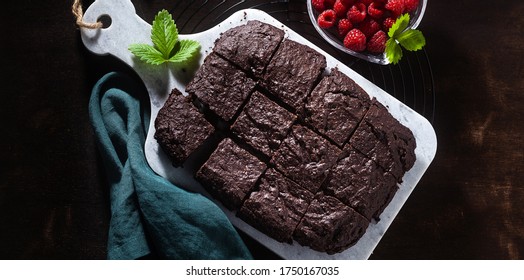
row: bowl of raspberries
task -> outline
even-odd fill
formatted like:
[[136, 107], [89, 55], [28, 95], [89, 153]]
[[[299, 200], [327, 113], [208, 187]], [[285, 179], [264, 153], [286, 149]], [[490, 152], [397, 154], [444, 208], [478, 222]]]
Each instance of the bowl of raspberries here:
[[409, 22], [405, 29], [415, 29], [421, 21], [427, 5], [427, 0], [307, 0], [308, 11], [311, 20], [316, 29], [325, 40], [338, 49], [354, 56], [375, 63], [385, 65], [391, 63], [386, 55], [386, 42], [390, 39], [388, 32], [395, 23], [398, 18], [405, 14], [409, 14]]

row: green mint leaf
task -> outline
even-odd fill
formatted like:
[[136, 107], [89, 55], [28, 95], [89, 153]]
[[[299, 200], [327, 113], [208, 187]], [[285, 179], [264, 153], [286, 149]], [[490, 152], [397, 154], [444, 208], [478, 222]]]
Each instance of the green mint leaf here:
[[162, 10], [156, 15], [152, 25], [151, 39], [155, 46], [160, 52], [167, 61], [170, 57], [171, 52], [173, 49], [178, 39], [178, 32], [175, 24], [170, 13], [166, 10]]
[[166, 60], [160, 52], [152, 46], [145, 44], [133, 44], [128, 47], [129, 51], [142, 60], [148, 63], [156, 65], [159, 65], [165, 62], [166, 62]]
[[404, 48], [409, 51], [415, 51], [419, 50], [424, 46], [426, 42], [424, 37], [421, 31], [417, 30], [406, 30], [406, 31], [402, 33], [397, 36], [397, 40], [403, 48]]
[[169, 59], [170, 62], [179, 63], [183, 63], [185, 62], [194, 56], [200, 49], [200, 45], [197, 41], [191, 40], [180, 40], [176, 46], [175, 51], [176, 49], [176, 53]]
[[389, 61], [394, 64], [397, 64], [398, 62], [402, 57], [402, 50], [399, 44], [398, 45], [394, 38], [390, 38], [386, 43], [386, 49], [385, 47], [386, 56]]
[[410, 16], [406, 13], [397, 18], [395, 22], [388, 31], [388, 36], [391, 38], [395, 38], [406, 29], [408, 25], [410, 20]]
[[168, 11], [162, 10], [156, 15], [152, 24], [151, 35], [151, 40], [155, 46], [151, 46], [146, 44], [131, 44], [128, 48], [133, 54], [149, 64], [159, 65], [166, 62], [183, 63], [189, 59], [194, 57], [194, 55], [200, 51], [200, 45], [197, 41], [187, 40], [178, 40], [178, 31], [175, 23]]

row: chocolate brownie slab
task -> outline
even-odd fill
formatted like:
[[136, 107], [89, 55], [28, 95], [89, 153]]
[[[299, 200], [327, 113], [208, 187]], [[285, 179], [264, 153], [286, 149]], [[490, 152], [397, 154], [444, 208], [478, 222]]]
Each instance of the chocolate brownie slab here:
[[268, 169], [265, 174], [261, 176], [259, 189], [251, 193], [249, 197], [244, 203], [238, 214], [239, 217], [264, 233], [280, 242], [292, 242], [292, 234], [313, 198], [313, 194], [287, 178], [274, 169]]
[[332, 70], [330, 75], [323, 78], [320, 83], [316, 86], [308, 98], [305, 108], [305, 121], [317, 129], [317, 131], [329, 138], [341, 147], [345, 144], [351, 134], [364, 116], [371, 103], [368, 94], [350, 78], [335, 68]]
[[268, 64], [273, 54], [284, 37], [284, 31], [273, 26], [256, 20], [246, 22], [248, 24], [232, 28], [223, 33], [219, 39], [215, 42], [214, 51], [244, 70], [250, 72], [259, 78]]
[[372, 160], [366, 157], [354, 149], [350, 149], [348, 156], [340, 160], [332, 169], [328, 177], [324, 183], [324, 192], [335, 197], [358, 212], [360, 214], [370, 220], [374, 218], [378, 219], [383, 210], [391, 200], [398, 189], [396, 180], [392, 175], [385, 171]]
[[307, 209], [306, 213], [295, 230], [294, 235], [294, 239], [300, 244], [304, 246], [308, 246], [315, 250], [332, 254], [338, 253], [348, 248], [356, 243], [362, 236], [365, 232], [369, 224], [368, 220], [356, 212], [351, 208], [345, 205], [337, 199], [320, 193], [315, 198]]
[[304, 126], [298, 125], [294, 125], [288, 135], [274, 154], [271, 163], [286, 176], [313, 193], [317, 192], [328, 173], [328, 171], [336, 162], [341, 152], [336, 146]]
[[365, 155], [374, 160], [387, 171], [389, 171], [400, 183], [405, 172], [413, 166], [416, 158], [415, 154], [416, 142], [413, 133], [392, 116], [387, 109], [379, 102], [373, 98], [372, 104], [368, 112], [350, 140], [351, 145]]
[[314, 86], [320, 75], [326, 67], [326, 60], [324, 56], [306, 45], [287, 39], [282, 42], [266, 69], [263, 85], [274, 95], [293, 108], [296, 113], [302, 113], [305, 99]]
[[254, 92], [240, 115], [231, 128], [234, 134], [251, 146], [255, 149], [270, 157], [279, 146], [296, 118], [296, 116], [278, 105], [262, 94], [258, 92]]
[[173, 89], [164, 105], [159, 111], [155, 123], [155, 132], [154, 137], [158, 142], [162, 148], [170, 158], [175, 166], [180, 165], [209, 137], [214, 130], [213, 126], [205, 120], [203, 115], [192, 104], [190, 98], [183, 96], [179, 90]]
[[196, 73], [194, 78], [186, 87], [187, 92], [196, 96], [200, 102], [209, 107], [210, 110], [226, 121], [230, 121], [239, 109], [254, 88], [256, 83], [252, 79], [248, 78], [246, 74], [234, 66], [229, 62], [220, 57], [214, 53], [210, 53], [206, 58], [203, 64]]
[[246, 196], [250, 193], [259, 177], [266, 170], [266, 165], [248, 152], [241, 148], [230, 139], [224, 139], [218, 146], [206, 162], [197, 172], [196, 177], [212, 195], [216, 198], [230, 210], [237, 210], [241, 205]]

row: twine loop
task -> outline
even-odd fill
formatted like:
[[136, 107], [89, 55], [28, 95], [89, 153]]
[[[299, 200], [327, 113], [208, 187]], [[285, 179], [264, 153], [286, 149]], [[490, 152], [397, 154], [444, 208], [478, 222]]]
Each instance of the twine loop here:
[[87, 23], [83, 21], [83, 13], [82, 4], [81, 0], [74, 0], [74, 2], [72, 6], [72, 12], [73, 14], [76, 18], [76, 23], [78, 27], [81, 27], [91, 29], [98, 29], [103, 27], [103, 23], [99, 21], [94, 23]]

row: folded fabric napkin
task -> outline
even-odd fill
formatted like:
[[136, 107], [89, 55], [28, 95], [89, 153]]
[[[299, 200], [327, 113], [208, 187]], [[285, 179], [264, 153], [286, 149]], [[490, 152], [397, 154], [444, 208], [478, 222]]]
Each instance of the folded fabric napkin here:
[[135, 259], [144, 257], [174, 259], [251, 259], [251, 255], [224, 213], [212, 202], [202, 195], [185, 191], [154, 173], [146, 161], [144, 151], [145, 136], [149, 122], [149, 102], [143, 86], [127, 76], [117, 73], [110, 73], [103, 77], [94, 87], [89, 106], [90, 117], [92, 122], [110, 186], [111, 216], [108, 241], [108, 259]]

